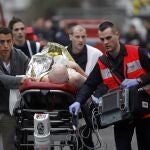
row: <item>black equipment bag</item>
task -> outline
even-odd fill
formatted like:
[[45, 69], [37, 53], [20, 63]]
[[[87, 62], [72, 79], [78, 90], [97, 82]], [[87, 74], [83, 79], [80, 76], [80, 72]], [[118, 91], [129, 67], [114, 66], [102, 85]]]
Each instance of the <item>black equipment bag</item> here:
[[149, 114], [150, 112], [150, 95], [148, 95], [148, 93], [142, 88], [133, 87], [131, 88], [130, 89], [129, 96], [130, 102], [129, 100], [129, 105], [131, 113], [132, 113], [136, 116], [142, 116], [146, 114]]

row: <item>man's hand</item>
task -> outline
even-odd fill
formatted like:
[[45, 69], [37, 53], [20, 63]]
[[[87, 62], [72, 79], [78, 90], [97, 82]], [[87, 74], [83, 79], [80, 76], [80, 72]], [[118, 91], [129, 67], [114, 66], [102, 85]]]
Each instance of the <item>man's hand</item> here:
[[72, 69], [73, 69], [78, 72], [82, 75], [87, 78], [87, 76], [84, 71], [76, 62], [70, 61], [68, 63], [68, 67]]
[[22, 76], [21, 83], [22, 85], [26, 80], [35, 81], [36, 81], [36, 79], [32, 77], [30, 77], [24, 76], [23, 78]]
[[126, 79], [122, 82], [121, 86], [124, 88], [128, 88], [138, 85], [140, 83], [136, 80], [138, 79]]
[[78, 102], [74, 102], [73, 104], [69, 106], [69, 112], [73, 115], [77, 115], [79, 111], [80, 107], [80, 103]]

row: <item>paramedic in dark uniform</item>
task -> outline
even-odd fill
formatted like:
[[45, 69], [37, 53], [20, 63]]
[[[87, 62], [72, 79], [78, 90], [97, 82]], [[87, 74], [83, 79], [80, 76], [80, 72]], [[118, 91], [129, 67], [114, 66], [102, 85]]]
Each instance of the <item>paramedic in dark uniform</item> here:
[[[128, 88], [136, 86], [141, 86], [146, 84], [150, 82], [150, 50], [148, 49], [141, 48], [137, 46], [128, 45], [124, 45], [119, 42], [119, 33], [117, 29], [113, 23], [108, 21], [106, 21], [99, 25], [99, 37], [102, 43], [105, 48], [105, 54], [107, 58], [111, 64], [112, 68], [123, 78], [123, 81], [116, 81], [109, 68], [102, 63], [99, 59], [96, 65], [91, 73], [85, 83], [80, 90], [77, 95], [76, 100], [69, 108], [70, 113], [72, 114], [72, 108], [75, 108], [75, 114], [77, 114], [81, 104], [84, 104], [85, 102], [91, 95], [96, 88], [98, 84], [103, 83], [107, 85], [108, 89], [112, 89], [120, 86], [120, 85], [124, 88]], [[131, 121], [124, 121], [115, 125], [114, 126], [114, 133], [116, 146], [117, 150], [131, 150], [131, 142], [134, 130], [135, 129], [136, 131], [138, 147], [139, 150], [150, 150], [150, 114], [148, 114]]]

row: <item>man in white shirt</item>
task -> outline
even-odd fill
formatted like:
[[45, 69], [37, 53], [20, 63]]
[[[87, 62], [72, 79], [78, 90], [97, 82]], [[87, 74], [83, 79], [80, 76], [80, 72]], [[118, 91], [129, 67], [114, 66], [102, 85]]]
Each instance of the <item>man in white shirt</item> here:
[[[86, 30], [83, 26], [79, 25], [76, 25], [71, 28], [69, 35], [71, 42], [71, 43], [67, 48], [67, 49], [77, 64], [84, 70], [86, 75], [88, 76], [94, 67], [100, 55], [101, 57], [102, 53], [100, 50], [99, 50], [91, 46], [86, 44], [87, 35]], [[94, 146], [92, 140], [92, 132], [88, 126], [85, 129], [85, 126], [83, 126], [83, 129], [80, 129], [85, 131], [83, 133], [85, 137], [89, 136], [88, 138], [83, 138], [85, 146], [83, 146], [83, 150], [87, 150], [89, 149], [88, 147], [94, 148]], [[82, 108], [82, 112], [84, 113], [84, 116], [87, 120], [86, 116], [88, 115], [89, 111], [86, 110], [90, 109], [86, 106]], [[81, 146], [80, 144], [80, 140], [79, 142], [79, 146]], [[87, 125], [90, 125], [88, 123], [87, 121]], [[89, 116], [88, 117], [89, 119]]]

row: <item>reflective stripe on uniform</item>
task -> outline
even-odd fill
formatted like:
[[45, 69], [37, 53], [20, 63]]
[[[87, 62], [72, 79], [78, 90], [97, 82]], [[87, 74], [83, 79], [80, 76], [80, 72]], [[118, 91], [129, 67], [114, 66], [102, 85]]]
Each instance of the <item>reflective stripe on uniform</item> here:
[[134, 61], [133, 61], [127, 64], [127, 73], [130, 73], [136, 71], [143, 68], [141, 67], [140, 62], [139, 60], [138, 60]]
[[109, 69], [107, 68], [102, 70], [101, 69], [101, 74], [103, 79], [106, 79], [112, 77], [112, 75]]

